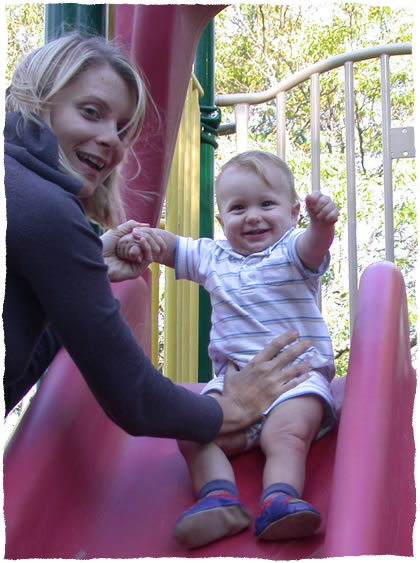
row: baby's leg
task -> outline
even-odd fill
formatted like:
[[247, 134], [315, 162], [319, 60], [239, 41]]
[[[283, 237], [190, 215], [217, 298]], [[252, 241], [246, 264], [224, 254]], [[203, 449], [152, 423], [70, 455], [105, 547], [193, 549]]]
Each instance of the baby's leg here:
[[225, 480], [235, 484], [235, 479], [232, 467], [228, 459], [222, 450], [214, 441], [208, 444], [201, 444], [189, 441], [178, 441], [179, 448], [187, 464], [189, 471], [195, 496], [198, 497], [203, 486], [214, 480]]
[[319, 429], [323, 415], [323, 400], [316, 395], [305, 395], [290, 399], [280, 404], [272, 410], [267, 419], [263, 428], [260, 440], [261, 447], [266, 457], [263, 479], [263, 487], [265, 488], [277, 482], [284, 482], [294, 487], [300, 496], [303, 490], [305, 477], [305, 464], [309, 449]]
[[305, 395], [288, 400], [278, 405], [269, 415], [262, 431], [261, 440], [261, 447], [266, 457], [263, 479], [262, 507], [256, 522], [256, 535], [261, 539], [279, 539], [304, 536], [313, 533], [319, 525], [321, 520], [319, 513], [308, 503], [299, 499], [304, 487], [306, 458], [311, 444], [317, 433], [323, 416], [323, 400], [314, 395]]
[[225, 454], [229, 457], [242, 453], [246, 450], [247, 441], [246, 434], [246, 430], [242, 430], [236, 432], [219, 436], [215, 440], [215, 442]]
[[179, 441], [178, 445], [187, 463], [191, 477], [194, 493], [199, 500], [195, 505], [183, 513], [175, 525], [173, 532], [175, 537], [182, 543], [190, 548], [196, 548], [207, 544], [226, 536], [235, 534], [248, 527], [251, 520], [251, 515], [245, 506], [240, 503], [237, 490], [233, 471], [228, 459], [222, 450], [214, 442], [209, 444], [202, 444], [186, 441]]

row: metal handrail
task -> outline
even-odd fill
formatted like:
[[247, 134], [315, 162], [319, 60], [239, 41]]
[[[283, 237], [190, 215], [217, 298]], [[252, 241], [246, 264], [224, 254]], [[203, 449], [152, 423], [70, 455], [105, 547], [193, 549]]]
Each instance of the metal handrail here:
[[272, 100], [281, 92], [286, 92], [310, 78], [313, 74], [321, 74], [344, 65], [347, 62], [356, 62], [373, 58], [377, 58], [384, 54], [389, 56], [396, 55], [412, 54], [412, 47], [411, 43], [403, 43], [401, 44], [391, 44], [366, 48], [348, 53], [340, 54], [325, 60], [317, 62], [303, 70], [297, 72], [293, 75], [284, 79], [274, 86], [264, 91], [257, 93], [220, 94], [215, 96], [215, 105], [220, 107], [227, 106], [233, 106], [241, 103], [255, 105], [263, 103]]

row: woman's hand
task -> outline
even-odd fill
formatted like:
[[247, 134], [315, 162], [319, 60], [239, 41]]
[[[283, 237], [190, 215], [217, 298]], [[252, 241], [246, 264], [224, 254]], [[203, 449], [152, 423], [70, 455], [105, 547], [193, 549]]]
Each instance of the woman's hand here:
[[126, 260], [119, 258], [116, 253], [116, 247], [119, 240], [125, 235], [131, 233], [132, 229], [136, 227], [145, 227], [149, 225], [130, 220], [118, 226], [117, 228], [106, 231], [101, 237], [103, 248], [103, 254], [104, 260], [108, 267], [108, 276], [111, 282], [116, 282], [136, 278], [144, 272], [151, 262], [147, 260], [147, 256], [144, 256], [141, 262]]
[[[260, 419], [262, 414], [277, 397], [307, 379], [311, 365], [307, 361], [289, 365], [311, 345], [309, 341], [296, 341], [299, 334], [295, 331], [289, 331], [276, 338], [261, 352], [254, 357], [241, 371], [226, 373], [224, 380], [224, 388], [223, 395], [215, 396], [223, 411], [224, 418], [220, 434], [230, 433], [248, 427]], [[281, 351], [285, 346], [289, 346], [285, 350]]]

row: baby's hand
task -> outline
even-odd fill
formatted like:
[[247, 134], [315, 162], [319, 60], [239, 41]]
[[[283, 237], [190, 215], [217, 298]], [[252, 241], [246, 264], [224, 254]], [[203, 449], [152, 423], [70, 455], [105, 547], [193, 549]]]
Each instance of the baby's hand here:
[[334, 224], [338, 219], [339, 213], [338, 208], [334, 202], [332, 201], [330, 197], [319, 192], [314, 192], [314, 193], [307, 195], [305, 199], [306, 208], [311, 221], [327, 224]]
[[131, 233], [121, 238], [117, 246], [117, 254], [122, 258], [126, 260], [135, 261], [139, 263], [147, 262], [149, 264], [153, 262], [159, 262], [166, 250], [167, 246], [163, 239], [159, 234], [159, 230], [148, 227], [136, 227]]
[[121, 259], [128, 261], [143, 263], [143, 254], [140, 245], [140, 240], [134, 240], [132, 232], [126, 235], [125, 235], [118, 240], [116, 247], [116, 255]]

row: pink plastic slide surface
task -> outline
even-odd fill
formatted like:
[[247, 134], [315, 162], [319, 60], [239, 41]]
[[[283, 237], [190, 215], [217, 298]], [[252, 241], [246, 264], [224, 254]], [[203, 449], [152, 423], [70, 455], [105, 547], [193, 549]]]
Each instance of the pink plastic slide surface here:
[[[414, 445], [412, 418], [416, 379], [411, 363], [404, 283], [400, 272], [390, 262], [370, 265], [362, 276], [347, 378], [334, 382], [334, 391], [343, 403], [339, 428], [314, 444], [308, 458], [305, 497], [321, 510], [323, 525], [314, 537], [290, 542], [257, 542], [250, 530], [198, 550], [184, 551], [171, 536], [171, 530], [180, 513], [194, 502], [186, 466], [173, 440], [129, 436], [112, 423], [101, 410], [66, 352], [60, 351], [5, 452], [4, 461], [4, 509], [6, 529], [5, 558], [10, 559], [42, 558], [238, 557], [284, 560], [370, 554], [412, 555], [412, 536], [415, 514]], [[188, 81], [196, 43], [207, 22], [222, 7], [201, 5], [140, 6], [120, 5], [117, 9], [117, 34], [127, 37], [139, 59], [155, 54], [156, 62], [145, 69], [160, 108], [169, 119], [162, 129], [176, 130]], [[150, 312], [147, 299], [149, 280], [146, 276], [132, 283], [116, 284], [114, 288], [125, 316], [145, 349], [150, 350]], [[154, 205], [144, 211], [142, 204], [132, 216], [153, 223], [158, 219], [169, 167], [168, 159], [175, 142], [175, 136], [164, 134], [161, 140], [161, 150], [142, 160], [145, 177], [157, 195]], [[260, 495], [263, 458], [258, 449], [233, 460], [241, 499], [256, 514]], [[168, 82], [154, 90], [155, 79]], [[168, 44], [156, 40], [166, 36]], [[188, 386], [198, 391], [200, 384]], [[159, 67], [158, 78], [153, 67]]]

